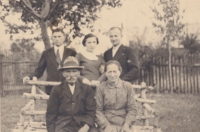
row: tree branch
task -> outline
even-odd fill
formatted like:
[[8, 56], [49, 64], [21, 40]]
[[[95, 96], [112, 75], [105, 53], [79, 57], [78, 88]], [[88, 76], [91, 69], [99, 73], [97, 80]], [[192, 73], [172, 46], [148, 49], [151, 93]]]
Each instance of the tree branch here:
[[50, 10], [51, 0], [45, 0], [45, 2], [42, 8], [41, 13], [41, 17], [42, 19], [46, 19], [50, 12]]
[[50, 9], [49, 13], [50, 15], [58, 4], [59, 2], [59, 0], [56, 0], [55, 3], [51, 9]]
[[[25, 8], [26, 10], [34, 15], [39, 18], [41, 18], [41, 15], [39, 14], [33, 9], [31, 4], [29, 0], [21, 0], [20, 2], [26, 6], [27, 8]], [[28, 8], [29, 10], [26, 9]]]

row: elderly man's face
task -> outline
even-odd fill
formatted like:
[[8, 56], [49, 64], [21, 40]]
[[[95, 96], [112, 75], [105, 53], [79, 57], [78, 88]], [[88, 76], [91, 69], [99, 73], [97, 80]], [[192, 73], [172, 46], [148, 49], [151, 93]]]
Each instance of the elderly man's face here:
[[114, 29], [109, 31], [109, 36], [110, 40], [114, 47], [120, 44], [121, 44], [122, 35], [120, 30], [118, 29]]
[[65, 69], [63, 72], [63, 76], [65, 77], [67, 82], [71, 85], [73, 85], [77, 80], [77, 79], [80, 75], [80, 71], [76, 69]]

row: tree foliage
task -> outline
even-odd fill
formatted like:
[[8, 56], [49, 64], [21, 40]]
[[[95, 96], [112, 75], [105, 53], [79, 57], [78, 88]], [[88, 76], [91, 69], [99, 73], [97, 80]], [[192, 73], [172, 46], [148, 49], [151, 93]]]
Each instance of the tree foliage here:
[[[181, 21], [181, 19], [183, 16], [181, 16], [181, 13], [185, 13], [184, 12], [184, 10], [181, 12], [179, 8], [180, 8], [180, 5], [179, 0], [160, 0], [159, 4], [160, 10], [156, 8], [152, 8], [152, 10], [154, 13], [155, 14], [154, 17], [156, 21], [151, 24], [156, 28], [157, 28], [157, 33], [163, 36], [163, 41], [165, 41], [168, 39], [169, 41], [173, 41], [180, 38], [182, 31], [183, 27], [184, 29], [185, 23], [184, 25]], [[163, 44], [168, 44], [166, 43], [165, 43]]]
[[[85, 26], [88, 28], [92, 29], [93, 27], [93, 23], [98, 17], [97, 13], [100, 11], [103, 6], [107, 5], [112, 7], [116, 7], [121, 6], [121, 4], [120, 0], [7, 0], [9, 1], [9, 5], [3, 5], [2, 3], [3, 9], [3, 10], [8, 12], [0, 19], [6, 22], [4, 18], [12, 12], [21, 12], [21, 20], [27, 24], [30, 23], [39, 24], [40, 28], [41, 28], [42, 38], [46, 48], [50, 47], [50, 43], [47, 32], [47, 28], [49, 27], [53, 28], [53, 26], [57, 26], [61, 21], [65, 21], [65, 25], [69, 27], [71, 32], [74, 34], [73, 37], [80, 36], [82, 35], [80, 26]], [[16, 27], [14, 27], [10, 26], [12, 29]], [[23, 27], [24, 30], [27, 27]], [[17, 29], [16, 31], [14, 30], [17, 34]]]
[[196, 33], [197, 34], [193, 33], [188, 34], [190, 33], [187, 33], [187, 34], [181, 37], [181, 39], [180, 44], [184, 46], [184, 48], [189, 50], [191, 54], [192, 53], [200, 52], [200, 40], [198, 40], [198, 34]]
[[152, 8], [152, 10], [154, 13], [156, 22], [153, 22], [152, 24], [156, 29], [157, 27], [157, 33], [162, 35], [163, 37], [163, 41], [162, 43], [167, 46], [168, 52], [168, 60], [169, 78], [169, 88], [172, 94], [173, 92], [172, 75], [171, 56], [172, 55], [171, 50], [171, 42], [181, 38], [180, 37], [184, 26], [180, 19], [181, 17], [180, 13], [181, 13], [180, 9], [180, 5], [179, 0], [160, 0], [159, 3], [160, 10], [156, 8]]

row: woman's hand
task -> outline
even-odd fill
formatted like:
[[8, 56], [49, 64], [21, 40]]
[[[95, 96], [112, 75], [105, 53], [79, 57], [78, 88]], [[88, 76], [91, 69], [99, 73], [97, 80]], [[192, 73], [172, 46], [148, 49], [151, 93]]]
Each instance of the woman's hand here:
[[99, 69], [99, 70], [101, 74], [104, 73], [105, 66], [103, 65], [101, 65]]
[[86, 78], [85, 78], [81, 81], [85, 84], [91, 85], [91, 82]]
[[100, 81], [92, 80], [90, 84], [92, 86], [96, 86], [100, 84]]
[[112, 124], [111, 126], [110, 124], [106, 126], [104, 130], [104, 132], [115, 132], [113, 126], [112, 128]]
[[132, 132], [128, 124], [126, 123], [124, 123], [123, 128], [122, 126], [121, 132]]

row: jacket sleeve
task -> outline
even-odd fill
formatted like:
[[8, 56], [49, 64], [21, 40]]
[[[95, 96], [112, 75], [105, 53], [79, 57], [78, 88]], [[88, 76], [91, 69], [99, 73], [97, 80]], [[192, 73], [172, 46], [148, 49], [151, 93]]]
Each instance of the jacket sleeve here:
[[77, 53], [74, 49], [72, 55], [73, 56], [75, 57]]
[[98, 125], [100, 125], [100, 127], [104, 129], [106, 126], [110, 124], [106, 117], [105, 116], [103, 110], [104, 105], [103, 102], [104, 102], [103, 93], [101, 89], [101, 88], [100, 84], [96, 89], [96, 104], [97, 102], [96, 116]]
[[84, 120], [80, 121], [83, 123], [81, 124], [89, 124], [87, 125], [92, 126], [94, 125], [95, 113], [96, 107], [96, 103], [94, 97], [94, 91], [91, 87], [87, 85], [88, 89], [87, 87], [87, 93], [85, 103], [85, 111], [86, 111], [82, 119]]
[[[105, 81], [106, 80], [105, 71], [104, 74], [103, 72], [97, 80], [101, 82]], [[101, 56], [101, 66], [102, 64], [105, 68], [105, 63], [106, 63], [104, 59], [105, 58]]]
[[49, 98], [47, 106], [46, 119], [47, 131], [50, 132], [55, 132], [55, 126], [56, 120], [58, 109], [58, 103], [59, 105], [58, 100], [58, 92], [56, 87], [55, 86], [52, 90], [52, 91]]
[[37, 66], [37, 67], [34, 71], [34, 72], [29, 75], [30, 79], [32, 79], [35, 75], [35, 77], [40, 78], [43, 74], [47, 66], [47, 64], [45, 56], [45, 50], [42, 54]]
[[133, 125], [133, 123], [134, 123], [136, 119], [137, 111], [136, 102], [134, 96], [135, 95], [134, 90], [131, 85], [131, 84], [127, 82], [126, 85], [126, 86], [128, 90], [128, 97], [127, 95], [128, 100], [126, 108], [127, 113], [125, 121], [125, 123], [129, 124], [129, 126]]
[[128, 73], [124, 75], [121, 79], [126, 81], [130, 81], [129, 82], [137, 79], [139, 75], [139, 70], [138, 61], [133, 49], [131, 48], [126, 49], [128, 50], [127, 54], [128, 58], [127, 60], [129, 72], [126, 72]]

